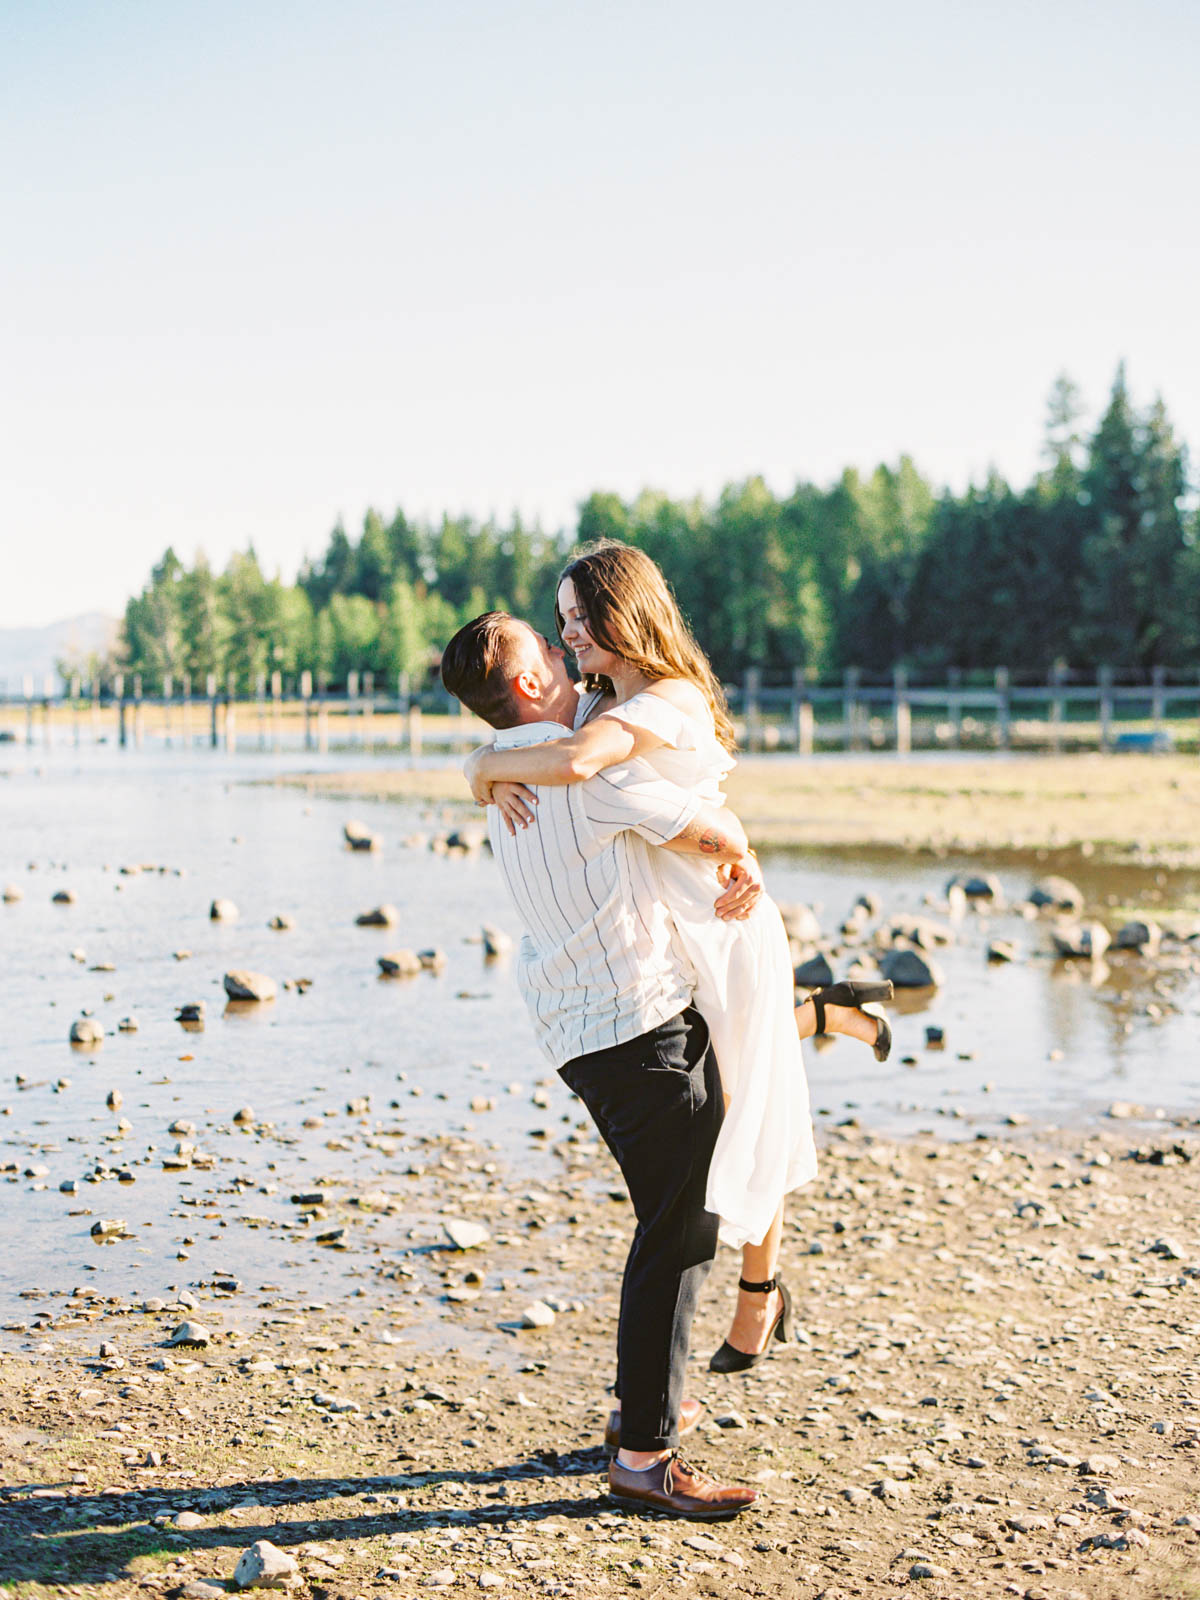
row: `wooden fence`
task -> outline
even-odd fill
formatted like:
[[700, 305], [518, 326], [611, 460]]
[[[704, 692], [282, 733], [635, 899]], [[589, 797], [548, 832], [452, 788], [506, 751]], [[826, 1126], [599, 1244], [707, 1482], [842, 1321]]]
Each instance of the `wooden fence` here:
[[[1115, 672], [1102, 668], [1094, 680], [1077, 681], [1060, 667], [1043, 683], [1015, 682], [1006, 669], [997, 669], [988, 685], [952, 671], [941, 685], [913, 684], [900, 668], [888, 683], [868, 683], [852, 668], [835, 684], [821, 683], [797, 668], [788, 683], [768, 683], [753, 669], [727, 691], [742, 746], [749, 751], [790, 750], [807, 756], [819, 750], [891, 749], [902, 755], [919, 748], [1160, 750], [1200, 747], [1200, 671], [1190, 684], [1156, 670], [1146, 683], [1117, 682]], [[329, 750], [333, 746], [398, 749], [418, 757], [427, 746], [459, 748], [478, 741], [487, 732], [437, 685], [418, 698], [404, 679], [386, 686], [367, 673], [353, 673], [333, 691], [306, 672], [286, 686], [279, 672], [259, 677], [252, 694], [242, 694], [234, 681], [166, 679], [159, 694], [145, 694], [136, 674], [90, 684], [23, 681], [17, 694], [0, 685], [0, 739], [44, 744], [114, 741], [121, 747], [142, 747], [147, 739], [173, 747]]]

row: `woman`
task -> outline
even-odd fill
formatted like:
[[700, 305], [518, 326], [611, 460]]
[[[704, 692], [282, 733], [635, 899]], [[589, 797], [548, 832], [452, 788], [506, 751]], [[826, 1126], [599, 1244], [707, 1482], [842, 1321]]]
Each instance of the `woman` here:
[[[814, 1177], [817, 1165], [800, 1040], [822, 1031], [847, 1033], [871, 1043], [882, 1060], [891, 1044], [887, 1019], [864, 1012], [861, 1004], [890, 996], [891, 985], [838, 984], [796, 1008], [788, 941], [777, 908], [762, 891], [757, 868], [750, 865], [725, 899], [725, 915], [713, 916], [719, 887], [715, 868], [699, 859], [656, 851], [655, 864], [684, 949], [696, 970], [695, 1004], [710, 1025], [727, 1111], [710, 1168], [706, 1205], [721, 1218], [721, 1238], [743, 1250], [738, 1303], [728, 1338], [711, 1360], [714, 1371], [745, 1371], [791, 1335], [791, 1295], [775, 1275], [783, 1221], [783, 1196]], [[720, 687], [679, 612], [662, 573], [648, 556], [632, 547], [606, 541], [589, 549], [566, 566], [557, 591], [556, 618], [562, 643], [574, 654], [584, 681], [575, 733], [558, 741], [500, 752], [487, 745], [469, 757], [465, 769], [477, 801], [499, 804], [510, 828], [528, 825], [537, 796], [523, 786], [580, 782], [614, 764], [642, 756], [665, 778], [697, 792], [706, 803], [721, 803], [720, 785], [733, 767], [733, 731]]]

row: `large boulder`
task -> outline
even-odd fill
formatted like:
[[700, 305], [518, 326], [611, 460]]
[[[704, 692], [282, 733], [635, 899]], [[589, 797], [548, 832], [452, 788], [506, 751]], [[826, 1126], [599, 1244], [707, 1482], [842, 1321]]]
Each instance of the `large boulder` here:
[[1055, 925], [1050, 934], [1051, 941], [1056, 955], [1061, 958], [1099, 960], [1112, 942], [1108, 930], [1099, 922], [1084, 922], [1064, 920]]
[[227, 971], [223, 980], [226, 993], [231, 1000], [264, 1002], [275, 1000], [277, 992], [275, 981], [267, 975], [247, 970], [238, 970]]
[[352, 851], [369, 852], [379, 849], [381, 844], [380, 837], [367, 828], [363, 823], [355, 819], [351, 819], [344, 826], [343, 831], [346, 842]]
[[378, 962], [382, 975], [389, 977], [404, 977], [415, 976], [422, 971], [422, 963], [420, 957], [413, 950], [396, 950], [379, 957]]
[[884, 977], [892, 982], [896, 988], [923, 988], [940, 986], [944, 981], [944, 975], [935, 961], [913, 948], [899, 948], [885, 952], [880, 963]]
[[1149, 918], [1134, 918], [1124, 924], [1118, 931], [1114, 942], [1117, 948], [1135, 950], [1144, 955], [1152, 957], [1157, 953], [1162, 937], [1161, 925]]
[[986, 900], [998, 905], [1003, 903], [1004, 899], [1003, 889], [998, 878], [992, 873], [977, 873], [975, 874], [957, 874], [948, 881], [945, 892], [948, 897], [953, 889], [960, 889], [968, 900]]
[[356, 926], [389, 927], [396, 925], [399, 921], [399, 912], [393, 904], [383, 904], [359, 915], [356, 919]]
[[930, 917], [909, 913], [901, 913], [892, 916], [878, 931], [877, 938], [880, 944], [893, 946], [908, 944], [927, 949], [951, 945], [955, 942], [955, 930], [947, 924]]
[[797, 987], [815, 989], [824, 987], [834, 982], [834, 973], [828, 958], [822, 953], [818, 952], [794, 967], [794, 982]]
[[778, 906], [787, 936], [803, 945], [809, 945], [821, 938], [821, 928], [815, 912], [807, 905], [802, 903], [786, 903]]
[[1069, 880], [1057, 875], [1051, 875], [1038, 880], [1031, 889], [1028, 898], [1029, 902], [1038, 908], [1077, 914], [1082, 911], [1085, 903], [1082, 891]]

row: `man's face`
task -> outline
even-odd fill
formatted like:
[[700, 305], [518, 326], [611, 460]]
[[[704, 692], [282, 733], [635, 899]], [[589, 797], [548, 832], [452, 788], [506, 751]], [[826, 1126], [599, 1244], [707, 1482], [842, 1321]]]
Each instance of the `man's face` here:
[[535, 713], [537, 720], [559, 720], [571, 726], [578, 699], [565, 665], [564, 652], [527, 624], [519, 622], [514, 624], [509, 674], [511, 681], [523, 676], [526, 683], [536, 689], [536, 699], [521, 698], [522, 707]]

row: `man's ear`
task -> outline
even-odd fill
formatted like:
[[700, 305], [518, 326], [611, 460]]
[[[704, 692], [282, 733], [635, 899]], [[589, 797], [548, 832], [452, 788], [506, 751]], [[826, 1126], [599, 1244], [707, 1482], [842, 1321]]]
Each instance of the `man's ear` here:
[[542, 692], [541, 685], [534, 673], [527, 671], [521, 671], [511, 681], [511, 687], [514, 694], [521, 699], [533, 701], [542, 699]]

